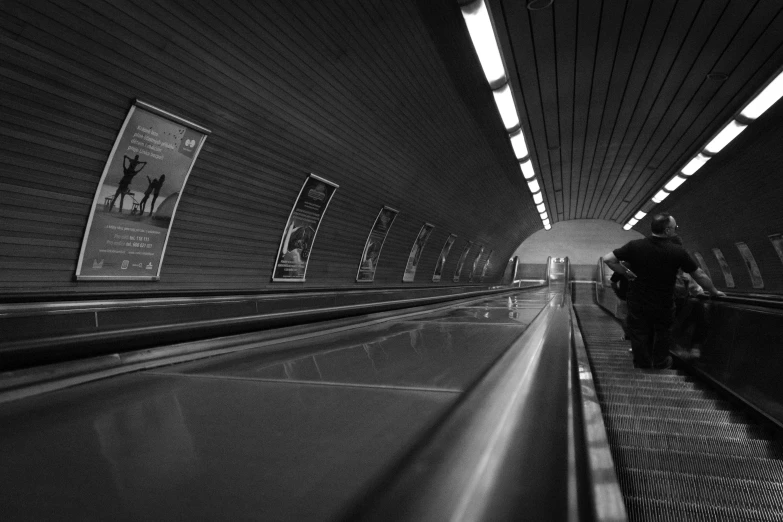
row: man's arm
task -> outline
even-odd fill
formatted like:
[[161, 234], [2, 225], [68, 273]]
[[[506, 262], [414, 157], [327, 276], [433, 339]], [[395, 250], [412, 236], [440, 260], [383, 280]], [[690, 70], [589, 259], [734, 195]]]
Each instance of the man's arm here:
[[713, 296], [723, 296], [727, 295], [724, 292], [717, 290], [711, 280], [701, 268], [698, 268], [694, 271], [689, 273], [690, 276]]
[[630, 270], [621, 264], [613, 252], [611, 252], [602, 257], [604, 263], [615, 272], [625, 275], [629, 280], [633, 281], [637, 276]]

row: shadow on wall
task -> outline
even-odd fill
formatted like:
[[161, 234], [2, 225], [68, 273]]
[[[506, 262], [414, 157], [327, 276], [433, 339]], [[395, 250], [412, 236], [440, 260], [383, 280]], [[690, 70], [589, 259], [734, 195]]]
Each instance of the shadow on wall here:
[[623, 230], [622, 225], [613, 221], [585, 219], [564, 221], [553, 224], [552, 229], [548, 231], [542, 229], [528, 237], [516, 250], [513, 255], [519, 256], [520, 266], [520, 277], [524, 279], [544, 279], [547, 257], [570, 257], [572, 278], [576, 280], [596, 280], [596, 263], [598, 258], [632, 240], [642, 238], [643, 234], [634, 230], [629, 231]]

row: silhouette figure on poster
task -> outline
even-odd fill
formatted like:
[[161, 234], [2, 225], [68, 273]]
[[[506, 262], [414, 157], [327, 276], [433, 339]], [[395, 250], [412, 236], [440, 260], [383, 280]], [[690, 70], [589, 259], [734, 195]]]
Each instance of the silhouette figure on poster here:
[[109, 208], [110, 213], [114, 206], [115, 202], [118, 197], [120, 197], [119, 211], [122, 213], [124, 197], [130, 193], [129, 185], [134, 177], [146, 166], [147, 162], [139, 161], [138, 153], [133, 159], [126, 155], [125, 154], [123, 162], [123, 176], [120, 181], [117, 190], [114, 195]]
[[147, 176], [148, 182], [148, 186], [140, 203], [140, 215], [144, 214], [146, 202], [151, 194], [153, 195], [149, 216], [151, 216], [155, 207], [155, 202], [159, 194], [161, 188], [165, 180], [165, 175], [161, 175], [161, 177], [153, 180]]

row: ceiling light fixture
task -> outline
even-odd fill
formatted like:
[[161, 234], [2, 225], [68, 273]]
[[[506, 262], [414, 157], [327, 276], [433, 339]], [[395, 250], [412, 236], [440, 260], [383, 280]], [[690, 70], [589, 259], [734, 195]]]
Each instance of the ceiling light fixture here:
[[536, 207], [539, 213], [545, 212], [546, 209], [544, 204], [542, 203], [541, 203], [536, 206], [538, 207]]
[[522, 159], [528, 156], [528, 151], [523, 133], [520, 128], [514, 132], [510, 133], [509, 136], [517, 159]]
[[666, 191], [672, 192], [678, 188], [687, 179], [680, 176], [676, 176], [670, 180], [664, 187]]
[[516, 107], [513, 98], [509, 84], [508, 83], [493, 91], [495, 102], [506, 129], [511, 130], [519, 126], [519, 120]]
[[483, 0], [479, 0], [461, 8], [470, 36], [488, 82], [492, 85], [505, 82], [506, 76], [505, 70], [488, 10]]
[[542, 192], [538, 192], [532, 195], [535, 203], [538, 204], [544, 203], [543, 202], [543, 197], [541, 193]]
[[747, 127], [747, 125], [742, 124], [735, 120], [732, 120], [709, 142], [705, 148], [705, 151], [714, 154], [718, 153], [721, 150], [727, 145]]
[[779, 99], [783, 96], [783, 71], [777, 77], [768, 84], [741, 112], [741, 116], [750, 119], [756, 119], [770, 107]]
[[693, 174], [707, 162], [710, 158], [701, 153], [700, 153], [695, 157], [681, 169], [682, 174], [689, 176]]
[[521, 170], [526, 181], [529, 181], [535, 178], [535, 173], [533, 169], [531, 160], [528, 159], [520, 164]]
[[528, 182], [528, 186], [532, 194], [540, 191], [540, 188], [537, 180], [533, 178], [533, 180]]

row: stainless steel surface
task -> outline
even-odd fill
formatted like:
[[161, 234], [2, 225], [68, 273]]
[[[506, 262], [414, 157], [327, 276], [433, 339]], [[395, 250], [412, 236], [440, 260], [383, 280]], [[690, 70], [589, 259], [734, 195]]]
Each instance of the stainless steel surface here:
[[[3, 520], [323, 520], [339, 517], [441, 420], [448, 408], [526, 330], [523, 323], [448, 324], [432, 321], [403, 321], [288, 343], [288, 352], [267, 353], [257, 350], [117, 377], [0, 405], [0, 502]], [[523, 291], [526, 306], [544, 306], [550, 297], [545, 289]], [[511, 306], [506, 313], [519, 311]]]

